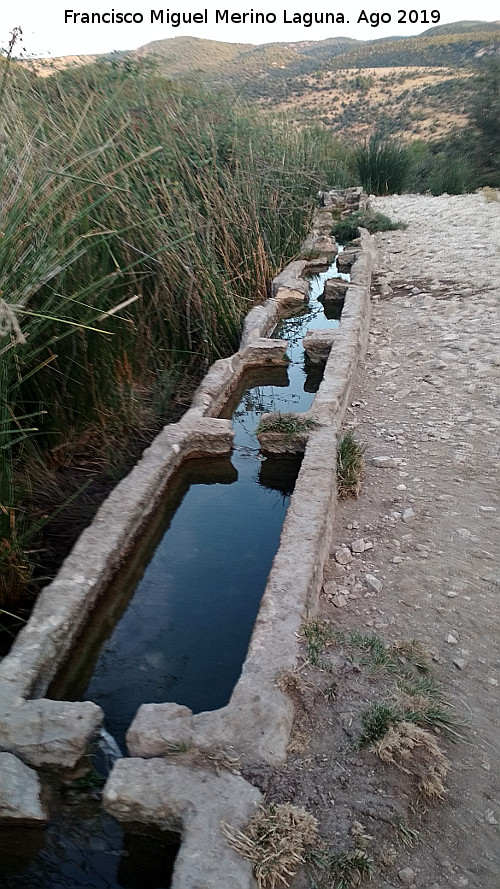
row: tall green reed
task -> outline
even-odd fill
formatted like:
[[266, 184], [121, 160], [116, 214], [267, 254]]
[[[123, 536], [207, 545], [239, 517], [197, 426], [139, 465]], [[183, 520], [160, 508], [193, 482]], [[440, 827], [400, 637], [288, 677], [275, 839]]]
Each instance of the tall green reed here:
[[358, 174], [361, 183], [368, 194], [382, 195], [403, 192], [408, 183], [412, 165], [412, 157], [407, 147], [391, 140], [382, 138], [375, 133], [366, 144], [358, 146], [354, 153], [354, 161]]
[[296, 252], [308, 226], [317, 187], [334, 183], [343, 169], [338, 147], [319, 133], [300, 132], [283, 120], [261, 119], [241, 106], [232, 96], [212, 95], [200, 88], [170, 83], [137, 65], [94, 65], [42, 79], [15, 70], [4, 91], [0, 115], [0, 287], [6, 319], [0, 341], [0, 542], [0, 607], [16, 596], [15, 564], [20, 588], [26, 581], [25, 555], [30, 517], [30, 466], [58, 466], [91, 442], [119, 442], [146, 423], [182, 375], [198, 372], [215, 358], [236, 348], [242, 319], [252, 304], [266, 297], [273, 273]]

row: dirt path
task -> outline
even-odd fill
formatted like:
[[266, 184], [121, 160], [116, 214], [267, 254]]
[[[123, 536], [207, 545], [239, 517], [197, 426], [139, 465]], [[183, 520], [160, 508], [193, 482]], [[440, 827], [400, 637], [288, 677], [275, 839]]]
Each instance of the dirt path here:
[[499, 639], [498, 593], [500, 588], [498, 495], [499, 491], [500, 267], [500, 205], [475, 195], [437, 198], [410, 196], [374, 200], [375, 208], [408, 225], [408, 230], [378, 236], [383, 298], [375, 305], [368, 357], [355, 394], [352, 421], [358, 437], [368, 444], [368, 465], [362, 498], [342, 510], [346, 525], [355, 520], [375, 543], [362, 567], [380, 578], [383, 590], [371, 599], [350, 600], [348, 607], [365, 626], [383, 629], [389, 636], [412, 635], [426, 642], [440, 665], [440, 677], [453, 694], [455, 705], [471, 727], [471, 744], [456, 745], [449, 795], [434, 827], [435, 848], [416, 852], [412, 861], [421, 887], [439, 883], [487, 889], [500, 885], [499, 834]]
[[[411, 858], [419, 886], [450, 885], [489, 889], [500, 886], [500, 790], [499, 629], [498, 595], [500, 588], [499, 550], [500, 334], [500, 203], [486, 203], [481, 195], [449, 197], [406, 196], [372, 200], [373, 206], [396, 220], [409, 222], [407, 230], [379, 235], [381, 300], [375, 303], [368, 356], [354, 395], [350, 425], [367, 445], [367, 470], [361, 498], [342, 507], [338, 543], [351, 543], [353, 536], [369, 538], [375, 544], [348, 573], [349, 590], [354, 590], [366, 571], [382, 580], [382, 590], [366, 599], [366, 584], [347, 597], [349, 620], [384, 633], [384, 638], [414, 636], [427, 644], [438, 662], [440, 678], [452, 693], [457, 710], [470, 726], [470, 743], [457, 745], [452, 752], [453, 769], [447, 801], [433, 821], [434, 848], [418, 849]], [[347, 528], [357, 520], [360, 531]]]
[[[388, 691], [388, 676], [360, 670], [346, 646], [328, 648], [331, 673], [301, 674], [307, 684], [297, 692], [296, 752], [277, 776], [259, 774], [256, 779], [271, 801], [290, 799], [314, 812], [328, 841], [341, 850], [352, 843], [353, 823], [370, 837], [365, 846], [375, 863], [374, 885], [379, 889], [408, 885], [422, 889], [457, 887], [496, 889], [500, 885], [499, 664], [499, 493], [500, 269], [500, 203], [487, 203], [482, 194], [452, 197], [407, 196], [371, 199], [375, 209], [409, 225], [406, 230], [378, 235], [379, 269], [368, 353], [359, 375], [346, 425], [366, 447], [366, 468], [361, 497], [340, 504], [332, 556], [327, 573], [320, 615], [341, 630], [377, 635], [387, 644], [399, 639], [421, 639], [433, 655], [433, 669], [458, 717], [467, 727], [467, 739], [452, 745], [434, 728], [452, 764], [443, 802], [427, 808], [410, 790], [404, 774], [382, 764], [369, 749], [354, 753], [353, 743], [359, 735], [361, 710]], [[360, 539], [369, 546], [363, 553], [349, 552], [350, 564], [340, 565], [333, 553]], [[418, 832], [418, 842], [411, 844], [412, 835], [395, 829], [401, 823]], [[291, 884], [298, 889], [311, 884], [301, 875]]]

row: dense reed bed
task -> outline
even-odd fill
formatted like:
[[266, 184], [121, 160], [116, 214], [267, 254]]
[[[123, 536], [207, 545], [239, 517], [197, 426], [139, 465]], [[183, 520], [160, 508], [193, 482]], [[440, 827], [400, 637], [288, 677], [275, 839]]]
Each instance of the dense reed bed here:
[[318, 185], [345, 183], [342, 152], [325, 131], [297, 130], [283, 121], [256, 117], [233, 96], [208, 94], [200, 87], [175, 85], [143, 65], [113, 63], [75, 69], [43, 79], [11, 69], [1, 80], [0, 146], [0, 610], [12, 610], [29, 581], [41, 527], [65, 499], [57, 490], [57, 471], [90, 450], [105, 461], [107, 452], [119, 450], [138, 431], [166, 419], [174, 392], [216, 358], [237, 348], [241, 320], [252, 304], [266, 298], [271, 277], [296, 251], [307, 229]]

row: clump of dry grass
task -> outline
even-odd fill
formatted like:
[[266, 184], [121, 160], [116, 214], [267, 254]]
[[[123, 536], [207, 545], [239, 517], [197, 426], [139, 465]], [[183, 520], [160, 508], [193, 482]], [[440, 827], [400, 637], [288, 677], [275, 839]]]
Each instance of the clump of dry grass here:
[[492, 187], [486, 186], [478, 190], [482, 193], [486, 203], [500, 202], [500, 191]]
[[276, 686], [282, 691], [292, 697], [300, 697], [304, 692], [307, 686], [305, 681], [296, 670], [282, 670], [276, 678]]
[[317, 421], [311, 418], [305, 418], [292, 413], [277, 413], [261, 419], [256, 433], [275, 432], [283, 434], [286, 438], [290, 439], [295, 435], [301, 434], [313, 429], [317, 429], [320, 425]]
[[302, 755], [308, 750], [310, 743], [310, 737], [304, 732], [299, 729], [294, 729], [287, 746], [287, 754], [296, 755]]
[[402, 713], [411, 712], [415, 712], [423, 715], [432, 714], [436, 708], [436, 703], [430, 698], [422, 694], [411, 694], [402, 687], [397, 685], [392, 695], [397, 711]]
[[432, 657], [429, 650], [420, 640], [414, 639], [402, 639], [392, 643], [389, 648], [389, 652], [392, 657], [400, 660], [409, 662], [424, 672], [428, 671], [431, 666]]
[[443, 754], [435, 738], [430, 732], [416, 724], [404, 721], [400, 721], [390, 726], [386, 734], [372, 748], [383, 762], [392, 764], [405, 773], [416, 779], [419, 792], [429, 801], [435, 801], [443, 798], [445, 791], [444, 782], [451, 767], [451, 763]]
[[337, 472], [338, 496], [343, 499], [349, 496], [357, 497], [359, 493], [361, 485], [361, 479], [364, 467], [364, 455], [365, 447], [359, 444], [351, 432], [346, 432], [341, 439], [338, 446], [337, 457]]
[[317, 842], [317, 820], [302, 808], [287, 804], [261, 806], [242, 832], [222, 822], [221, 828], [230, 845], [244, 857], [252, 862], [254, 874], [260, 889], [275, 889], [279, 884], [287, 886], [305, 859], [305, 850]]

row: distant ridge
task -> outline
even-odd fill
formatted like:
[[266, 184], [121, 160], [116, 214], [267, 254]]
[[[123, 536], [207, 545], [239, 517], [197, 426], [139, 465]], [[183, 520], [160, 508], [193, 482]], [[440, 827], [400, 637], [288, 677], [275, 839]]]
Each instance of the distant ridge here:
[[500, 20], [491, 22], [478, 21], [471, 21], [465, 20], [450, 24], [438, 25], [423, 32], [421, 36], [433, 36], [441, 34], [445, 35], [462, 33], [495, 31], [500, 28]]
[[131, 58], [153, 57], [162, 73], [172, 77], [194, 76], [210, 86], [230, 85], [249, 98], [264, 98], [283, 95], [289, 91], [292, 81], [319, 71], [335, 68], [371, 67], [442, 66], [465, 67], [482, 56], [500, 54], [500, 24], [496, 22], [461, 21], [455, 24], [438, 26], [414, 37], [397, 37], [362, 41], [340, 36], [318, 41], [280, 42], [255, 46], [250, 44], [230, 44], [190, 37], [175, 37], [153, 42], [128, 53]]
[[191, 37], [175, 37], [156, 41], [129, 52], [128, 56], [134, 58], [153, 57], [162, 72], [168, 76], [192, 75], [219, 83], [223, 81], [238, 86], [250, 79], [257, 77], [262, 79], [278, 71], [286, 70], [289, 76], [315, 70], [321, 62], [329, 59], [358, 45], [359, 41], [350, 38], [336, 37], [318, 41], [280, 42], [259, 45], [226, 43]]
[[196, 77], [210, 86], [229, 85], [251, 98], [265, 97], [281, 90], [280, 86], [291, 79], [331, 68], [406, 66], [411, 65], [464, 67], [485, 54], [500, 55], [500, 22], [462, 21], [456, 23], [436, 26], [415, 37], [393, 37], [364, 41], [338, 36], [318, 41], [278, 42], [259, 45], [223, 42], [182, 36], [157, 40], [133, 50], [100, 56], [71, 56], [45, 60], [35, 60], [35, 67], [45, 75], [52, 70], [112, 58], [153, 58], [162, 73], [170, 77]]
[[242, 54], [253, 51], [255, 47], [251, 44], [227, 43], [192, 37], [179, 36], [154, 41], [125, 54], [136, 58], [153, 57], [160, 65], [164, 74], [177, 75], [192, 73], [197, 70], [210, 71], [220, 68], [221, 64], [227, 64]]

